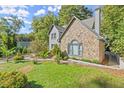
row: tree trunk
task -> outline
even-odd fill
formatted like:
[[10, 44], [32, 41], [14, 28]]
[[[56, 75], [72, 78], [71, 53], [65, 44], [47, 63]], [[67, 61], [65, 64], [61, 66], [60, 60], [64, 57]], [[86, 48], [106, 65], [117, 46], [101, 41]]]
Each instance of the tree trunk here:
[[6, 58], [6, 61], [8, 64], [9, 60], [8, 55]]

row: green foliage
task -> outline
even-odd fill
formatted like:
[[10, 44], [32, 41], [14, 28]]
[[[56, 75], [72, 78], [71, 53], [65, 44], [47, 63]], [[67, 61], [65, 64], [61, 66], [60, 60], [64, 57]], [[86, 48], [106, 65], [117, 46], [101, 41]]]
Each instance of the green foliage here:
[[102, 10], [103, 18], [101, 28], [102, 34], [108, 38], [108, 44], [106, 44], [106, 48], [115, 53], [121, 55], [119, 56], [124, 56], [124, 6], [104, 6]]
[[56, 43], [51, 51], [52, 56], [53, 55], [57, 55], [59, 52], [61, 55], [61, 51], [58, 45]]
[[23, 21], [19, 19], [15, 16], [9, 16], [11, 17], [7, 19], [5, 18], [0, 18], [0, 32], [1, 36], [0, 36], [2, 40], [2, 44], [4, 44], [8, 49], [12, 49], [11, 48], [16, 46], [16, 41], [15, 37], [17, 32], [19, 32], [19, 30], [20, 30], [23, 25], [24, 27], [24, 25]]
[[41, 52], [37, 55], [43, 58], [48, 58], [50, 53], [48, 52], [50, 51], [43, 51]]
[[97, 64], [100, 63], [97, 59], [93, 59], [92, 62]]
[[59, 13], [59, 22], [60, 20], [59, 24], [63, 26], [63, 25], [67, 25], [72, 17], [75, 16], [80, 19], [82, 20], [88, 18], [90, 16], [92, 16], [92, 12], [85, 7], [86, 6], [78, 5], [63, 5]]
[[27, 48], [23, 47], [18, 47], [16, 51], [19, 53], [24, 54], [26, 54], [28, 52]]
[[61, 51], [61, 56], [62, 60], [68, 60], [69, 56], [68, 58], [68, 55], [66, 51], [62, 52]]
[[27, 82], [27, 77], [23, 74], [19, 72], [0, 72], [0, 88], [22, 88], [26, 86]]
[[11, 49], [7, 49], [5, 45], [2, 45], [0, 48], [2, 52], [2, 53], [6, 58], [7, 63], [8, 62], [9, 56], [13, 54], [15, 51], [15, 47]]
[[54, 15], [53, 13], [48, 13], [46, 16], [42, 17], [36, 17], [33, 19], [32, 26], [34, 33], [35, 37], [31, 44], [30, 49], [33, 49], [32, 53], [33, 52], [37, 52], [44, 51], [48, 50], [48, 45], [49, 37], [49, 33], [48, 35], [51, 25], [53, 24], [57, 24], [58, 23], [58, 19]]
[[58, 52], [55, 56], [55, 62], [57, 62], [57, 64], [60, 64], [61, 56], [60, 52]]
[[39, 63], [35, 60], [32, 61], [34, 65], [35, 64]]
[[70, 59], [79, 60], [79, 58], [75, 57], [69, 57]]
[[50, 52], [52, 56], [55, 56], [56, 61], [61, 60], [67, 60], [69, 58], [65, 50], [63, 53], [57, 44], [53, 46], [55, 47], [50, 51], [52, 52]]
[[98, 64], [100, 62], [96, 59], [94, 59], [90, 60], [92, 59], [82, 58], [81, 61], [94, 63]]
[[81, 60], [85, 62], [93, 62], [91, 60], [86, 58], [82, 58]]
[[18, 53], [13, 57], [15, 58], [13, 58], [15, 62], [19, 62], [20, 60], [24, 60], [24, 56], [20, 53]]
[[55, 63], [56, 61], [59, 65], [60, 64], [61, 56], [61, 51], [58, 45], [56, 44], [55, 44], [53, 49], [51, 50], [51, 54], [55, 56]]

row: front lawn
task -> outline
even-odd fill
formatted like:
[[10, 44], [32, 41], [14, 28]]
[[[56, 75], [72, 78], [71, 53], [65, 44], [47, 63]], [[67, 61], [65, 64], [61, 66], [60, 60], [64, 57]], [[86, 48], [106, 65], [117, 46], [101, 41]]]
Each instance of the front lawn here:
[[122, 78], [114, 76], [107, 72], [101, 70], [97, 68], [89, 67], [83, 67], [76, 65], [71, 65], [73, 64], [68, 65], [62, 64], [57, 64], [53, 62], [49, 62], [41, 63], [35, 65], [31, 62], [25, 62], [23, 63], [12, 63], [0, 64], [0, 71], [14, 71], [16, 70], [26, 74], [28, 78], [29, 83], [28, 87], [39, 87], [58, 88], [69, 88], [92, 87], [124, 87], [124, 80], [122, 76]]

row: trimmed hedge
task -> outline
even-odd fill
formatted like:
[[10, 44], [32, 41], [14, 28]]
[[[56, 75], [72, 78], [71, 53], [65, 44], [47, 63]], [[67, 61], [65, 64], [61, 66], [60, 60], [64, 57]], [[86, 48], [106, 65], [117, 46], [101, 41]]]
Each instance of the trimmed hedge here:
[[26, 86], [27, 82], [27, 77], [23, 74], [19, 72], [0, 72], [0, 88], [22, 88]]

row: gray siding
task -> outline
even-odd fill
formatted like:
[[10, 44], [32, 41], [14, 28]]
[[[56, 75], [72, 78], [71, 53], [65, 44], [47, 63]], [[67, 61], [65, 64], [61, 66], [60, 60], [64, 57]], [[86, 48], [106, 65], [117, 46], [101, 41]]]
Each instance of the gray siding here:
[[[55, 26], [52, 28], [52, 30], [49, 35], [49, 50], [53, 49], [52, 48], [52, 44], [58, 44], [59, 46], [59, 41], [58, 43], [59, 38], [60, 34], [59, 36], [59, 31], [57, 30]], [[53, 34], [56, 33], [56, 39], [52, 38], [54, 39], [50, 38], [52, 37], [52, 33]]]

